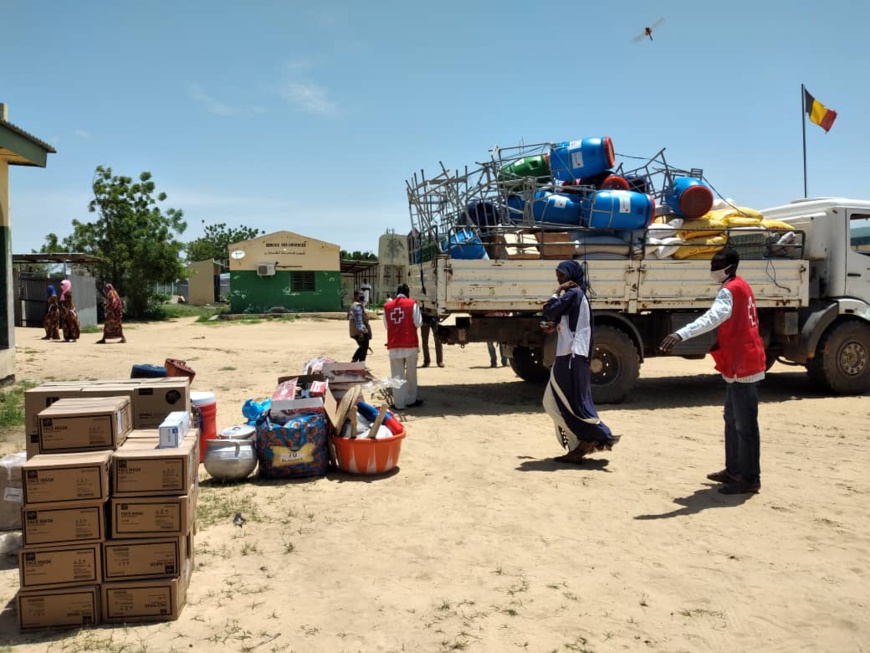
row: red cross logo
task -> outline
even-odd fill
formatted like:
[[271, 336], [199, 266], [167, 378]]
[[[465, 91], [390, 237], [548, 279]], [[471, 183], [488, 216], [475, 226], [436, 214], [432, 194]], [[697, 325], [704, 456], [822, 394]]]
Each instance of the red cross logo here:
[[391, 311], [390, 316], [390, 320], [395, 324], [400, 324], [404, 321], [405, 315], [404, 310], [400, 307], [397, 306]]

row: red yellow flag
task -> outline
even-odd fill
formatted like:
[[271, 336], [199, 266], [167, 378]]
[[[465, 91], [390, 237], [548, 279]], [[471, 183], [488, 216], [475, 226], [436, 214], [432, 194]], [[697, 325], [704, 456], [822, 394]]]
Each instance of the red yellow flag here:
[[828, 132], [832, 126], [837, 116], [836, 112], [824, 106], [812, 96], [809, 92], [804, 89], [804, 98], [805, 110], [808, 115], [811, 122], [818, 125]]

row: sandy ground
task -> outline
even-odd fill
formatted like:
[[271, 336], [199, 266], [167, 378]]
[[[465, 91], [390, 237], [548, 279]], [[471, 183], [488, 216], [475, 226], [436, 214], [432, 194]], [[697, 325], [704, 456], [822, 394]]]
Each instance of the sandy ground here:
[[[445, 348], [446, 367], [419, 371], [424, 407], [410, 410], [398, 474], [372, 480], [336, 473], [308, 482], [249, 482], [223, 486], [210, 483], [204, 469], [194, 572], [187, 605], [177, 622], [85, 631], [18, 635], [13, 606], [19, 576], [12, 560], [0, 565], [0, 642], [19, 651], [384, 651], [866, 651], [870, 645], [870, 474], [870, 397], [824, 398], [810, 389], [803, 371], [777, 365], [762, 387], [762, 493], [751, 498], [720, 496], [704, 474], [722, 468], [722, 383], [712, 372], [711, 360], [654, 359], [645, 364], [636, 392], [626, 404], [602, 407], [603, 418], [624, 437], [616, 449], [578, 468], [551, 462], [561, 451], [540, 405], [541, 389], [520, 382], [508, 368], [490, 369], [485, 345]], [[241, 422], [243, 400], [268, 396], [279, 375], [296, 372], [315, 354], [348, 360], [354, 348], [344, 322], [321, 320], [204, 325], [183, 320], [128, 328], [128, 345], [95, 346], [99, 334], [85, 334], [78, 344], [46, 343], [33, 328], [16, 331], [19, 380], [126, 378], [133, 363], [161, 363], [165, 357], [185, 358], [198, 372], [192, 388], [217, 393], [219, 429]], [[381, 336], [368, 363], [375, 374], [386, 377], [389, 367]], [[21, 434], [6, 435], [1, 451], [15, 450], [24, 441]], [[241, 530], [230, 522], [238, 510], [250, 520]]]

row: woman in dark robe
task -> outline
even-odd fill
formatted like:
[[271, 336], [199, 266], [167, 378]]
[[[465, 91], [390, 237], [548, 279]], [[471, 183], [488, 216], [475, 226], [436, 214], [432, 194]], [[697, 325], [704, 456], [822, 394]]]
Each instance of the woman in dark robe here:
[[80, 325], [74, 305], [71, 289], [71, 281], [64, 279], [61, 283], [60, 310], [60, 326], [63, 331], [64, 341], [70, 342], [74, 342], [78, 340], [80, 336]]
[[554, 422], [557, 439], [568, 453], [555, 459], [560, 462], [581, 463], [584, 456], [596, 451], [610, 450], [619, 438], [600, 419], [592, 399], [590, 360], [594, 350], [591, 306], [585, 294], [586, 288], [585, 273], [580, 263], [568, 259], [557, 266], [556, 275], [559, 286], [556, 292], [546, 303], [543, 309], [544, 322], [541, 327], [546, 331], [559, 330], [556, 357], [543, 401], [544, 408]]
[[44, 340], [60, 340], [59, 329], [59, 302], [56, 290], [52, 284], [47, 287], [47, 310], [43, 325], [46, 333], [45, 337], [41, 338]]
[[105, 313], [103, 335], [102, 339], [97, 341], [97, 344], [105, 344], [107, 339], [113, 339], [120, 338], [120, 343], [125, 343], [126, 339], [123, 333], [122, 323], [123, 307], [123, 303], [118, 293], [110, 283], [106, 283], [104, 287], [105, 303]]

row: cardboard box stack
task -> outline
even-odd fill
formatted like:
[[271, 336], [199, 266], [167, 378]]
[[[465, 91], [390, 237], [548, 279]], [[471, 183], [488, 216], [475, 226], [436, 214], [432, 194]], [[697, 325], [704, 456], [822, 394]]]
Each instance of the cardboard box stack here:
[[169, 412], [190, 409], [188, 379], [180, 378], [44, 384], [25, 393], [25, 412], [28, 459], [21, 468], [23, 501], [22, 522], [24, 545], [19, 555], [20, 590], [17, 599], [20, 629], [92, 625], [96, 623], [176, 619], [182, 607], [191, 569], [199, 434], [191, 430], [177, 448], [157, 450], [160, 424]]

